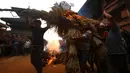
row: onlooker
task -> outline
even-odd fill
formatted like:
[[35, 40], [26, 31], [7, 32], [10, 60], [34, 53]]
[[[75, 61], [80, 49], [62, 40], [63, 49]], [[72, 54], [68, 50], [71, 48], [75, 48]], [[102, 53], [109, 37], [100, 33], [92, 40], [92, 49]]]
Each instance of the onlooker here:
[[[24, 55], [23, 52], [24, 50], [23, 49], [25, 41], [26, 38], [22, 37], [24, 36], [19, 34], [14, 34], [7, 32], [0, 32], [0, 36], [1, 34], [0, 39], [1, 51], [1, 55], [4, 56], [9, 56], [20, 55]], [[16, 48], [17, 48], [17, 49], [16, 50]]]
[[24, 49], [25, 55], [29, 54], [30, 52], [31, 42], [28, 40], [27, 39], [24, 45]]
[[123, 43], [121, 34], [119, 26], [115, 21], [112, 16], [104, 11], [104, 14], [106, 18], [104, 18], [104, 23], [110, 27], [110, 30], [106, 39], [106, 45], [108, 52], [109, 66], [110, 71], [109, 69], [110, 72], [108, 73], [118, 73], [116, 72], [121, 73], [128, 73], [128, 65], [127, 61], [128, 61], [127, 57], [127, 53], [126, 51]]

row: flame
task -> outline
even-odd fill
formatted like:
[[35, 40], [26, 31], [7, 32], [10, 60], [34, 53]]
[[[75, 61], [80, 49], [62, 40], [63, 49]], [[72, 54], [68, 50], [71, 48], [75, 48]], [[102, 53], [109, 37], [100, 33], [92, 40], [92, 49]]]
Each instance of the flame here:
[[52, 57], [48, 62], [48, 65], [50, 65], [53, 61]]
[[[49, 61], [48, 60], [48, 65], [50, 65], [53, 61], [54, 60], [52, 56]], [[49, 51], [49, 53], [51, 56], [53, 55], [53, 51]]]
[[54, 55], [61, 52], [60, 47], [60, 45], [59, 40], [48, 40], [48, 42], [47, 47], [50, 55], [52, 56], [48, 62], [48, 65], [52, 64], [52, 62], [57, 58], [53, 57], [56, 56]]
[[48, 42], [47, 47], [50, 54], [53, 55], [55, 53], [60, 53], [61, 52], [60, 48], [60, 44], [58, 40], [51, 40], [49, 41]]
[[53, 58], [52, 56], [48, 62], [48, 65], [52, 64], [52, 62], [56, 60], [56, 57], [53, 56]]

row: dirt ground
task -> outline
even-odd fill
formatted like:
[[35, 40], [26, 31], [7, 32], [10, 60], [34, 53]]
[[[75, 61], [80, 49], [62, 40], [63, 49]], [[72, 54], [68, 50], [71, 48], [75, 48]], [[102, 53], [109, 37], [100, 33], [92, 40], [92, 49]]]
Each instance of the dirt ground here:
[[[0, 58], [0, 73], [36, 73], [36, 70], [35, 69], [30, 62], [30, 56], [14, 56], [16, 57], [12, 57]], [[58, 66], [57, 64], [55, 68], [53, 65], [46, 66], [44, 69], [43, 67], [43, 73], [66, 73], [65, 70], [65, 69], [64, 65], [59, 64]], [[130, 65], [129, 63], [129, 67], [130, 69]]]
[[[2, 58], [0, 58], [0, 73], [36, 73], [36, 72], [35, 68], [31, 65], [30, 60], [30, 56], [18, 56], [14, 57]], [[43, 73], [66, 73], [64, 67], [64, 65], [56, 65], [56, 67], [55, 67], [51, 65], [49, 66], [45, 66], [47, 67], [43, 68]]]

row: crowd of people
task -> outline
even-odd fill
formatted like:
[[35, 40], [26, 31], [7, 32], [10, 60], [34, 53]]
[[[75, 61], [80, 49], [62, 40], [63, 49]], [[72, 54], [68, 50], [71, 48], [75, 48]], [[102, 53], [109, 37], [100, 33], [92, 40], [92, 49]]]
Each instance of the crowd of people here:
[[31, 40], [26, 36], [18, 34], [7, 32], [0, 32], [0, 36], [1, 34], [0, 39], [0, 56], [15, 56], [26, 55], [31, 52], [30, 51]]
[[[95, 71], [94, 64], [96, 65], [97, 69], [97, 73], [129, 73], [128, 68], [128, 53], [126, 49], [126, 44], [125, 40], [124, 40], [120, 30], [119, 24], [115, 21], [113, 16], [104, 11], [103, 14], [104, 17], [102, 19], [100, 25], [96, 27], [96, 25], [94, 28], [102, 27], [100, 28], [104, 29], [102, 28], [107, 28], [109, 29], [107, 33], [104, 33], [103, 41], [102, 39], [94, 34], [93, 31], [88, 29], [81, 37], [77, 39], [74, 38], [72, 39], [77, 41], [72, 43], [76, 46], [75, 47], [77, 52], [78, 60], [80, 68], [80, 73], [90, 73], [91, 71]], [[46, 55], [46, 52], [43, 53], [44, 44], [46, 44], [43, 38], [44, 33], [52, 26], [48, 23], [46, 28], [41, 28], [41, 21], [39, 20], [34, 20], [29, 22], [29, 17], [26, 17], [27, 23], [28, 24], [29, 24], [32, 34], [32, 47], [29, 46], [31, 46], [31, 42], [26, 36], [18, 34], [14, 34], [6, 32], [0, 32], [0, 55], [4, 56], [8, 55], [9, 56], [14, 56], [25, 55], [29, 53], [31, 53], [31, 62], [32, 64], [35, 68], [37, 72], [38, 73], [43, 73], [42, 70], [43, 66], [45, 67], [47, 61], [45, 60], [51, 57], [46, 57], [48, 56], [48, 52]], [[63, 51], [67, 51], [66, 48], [68, 49], [68, 45], [64, 45], [66, 44], [64, 42], [60, 42], [60, 44], [65, 44], [61, 46], [62, 50]], [[67, 64], [65, 64], [66, 72], [69, 73], [74, 73], [74, 72], [67, 70]], [[88, 62], [90, 66], [90, 67], [85, 63]], [[44, 58], [45, 62], [43, 64], [43, 60]], [[30, 19], [31, 21], [31, 18]], [[68, 52], [67, 53], [68, 55]], [[69, 60], [68, 61], [69, 63]]]

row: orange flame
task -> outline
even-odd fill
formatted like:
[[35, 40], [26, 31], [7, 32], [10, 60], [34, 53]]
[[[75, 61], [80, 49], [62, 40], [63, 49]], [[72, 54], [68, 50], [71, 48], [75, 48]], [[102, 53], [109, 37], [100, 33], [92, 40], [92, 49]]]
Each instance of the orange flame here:
[[48, 65], [50, 65], [53, 61], [52, 57], [48, 62]]
[[48, 65], [52, 64], [53, 61], [56, 60], [56, 57], [50, 57], [52, 58], [48, 61]]
[[[51, 57], [49, 61], [48, 60], [48, 65], [49, 65], [53, 62], [53, 58]], [[52, 56], [53, 55], [53, 51], [49, 51], [49, 54]]]
[[[47, 46], [48, 50], [50, 55], [53, 56], [51, 55], [56, 56], [54, 55], [61, 52], [60, 47], [60, 45], [59, 40], [49, 40]], [[48, 61], [48, 65], [52, 64], [52, 62], [57, 58], [53, 57], [50, 57], [52, 58]]]

